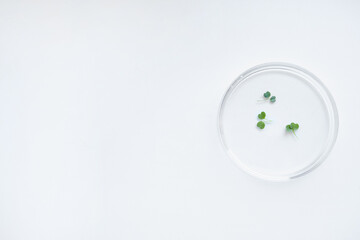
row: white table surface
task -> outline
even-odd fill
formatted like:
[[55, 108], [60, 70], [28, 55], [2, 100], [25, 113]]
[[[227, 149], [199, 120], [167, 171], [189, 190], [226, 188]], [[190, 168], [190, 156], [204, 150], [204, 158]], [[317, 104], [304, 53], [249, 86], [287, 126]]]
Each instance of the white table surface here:
[[[347, 240], [360, 239], [360, 86], [359, 82], [360, 46], [360, 1], [354, 1], [140, 1], [10, 1], [2, 0], [0, 4], [0, 239], [8, 240], [149, 239], [159, 240], [180, 239], [312, 240]], [[288, 183], [274, 183], [262, 181], [245, 174], [227, 157], [220, 144], [216, 127], [216, 120], [219, 103], [229, 84], [242, 72], [255, 65], [272, 61], [290, 62], [304, 67], [319, 77], [332, 93], [337, 104], [340, 120], [339, 136], [335, 147], [324, 164], [306, 177]]]

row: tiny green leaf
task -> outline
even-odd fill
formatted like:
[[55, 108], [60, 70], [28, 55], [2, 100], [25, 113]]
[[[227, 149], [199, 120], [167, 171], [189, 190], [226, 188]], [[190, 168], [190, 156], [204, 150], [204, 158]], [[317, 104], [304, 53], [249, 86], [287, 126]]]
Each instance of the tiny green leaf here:
[[300, 129], [299, 128], [299, 124], [295, 124], [294, 126], [294, 130]]
[[264, 129], [265, 127], [265, 123], [262, 121], [260, 121], [257, 123], [257, 127], [261, 128], [259, 129]]
[[261, 119], [265, 119], [266, 115], [266, 113], [264, 112], [260, 112], [262, 113], [258, 114], [258, 118]]
[[263, 95], [265, 98], [269, 98], [271, 95], [272, 94], [268, 91], [263, 94]]
[[276, 103], [276, 98], [277, 97], [273, 96], [270, 98], [270, 102], [274, 103], [275, 101]]
[[286, 125], [286, 129], [287, 131], [291, 131], [291, 126], [290, 125]]

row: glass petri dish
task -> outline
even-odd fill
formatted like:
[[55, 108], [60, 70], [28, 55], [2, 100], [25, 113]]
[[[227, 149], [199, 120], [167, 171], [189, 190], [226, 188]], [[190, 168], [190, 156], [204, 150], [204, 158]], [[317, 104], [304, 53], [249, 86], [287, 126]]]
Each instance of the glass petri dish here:
[[[303, 176], [318, 167], [326, 158], [333, 147], [337, 137], [338, 127], [338, 115], [336, 105], [329, 91], [317, 77], [305, 69], [289, 63], [266, 63], [252, 68], [240, 75], [231, 85], [226, 92], [221, 103], [218, 118], [218, 124], [220, 139], [227, 154], [241, 169], [253, 176], [270, 181], [284, 181], [293, 179]], [[257, 127], [258, 115], [263, 110], [266, 114], [267, 123], [262, 130]], [[286, 130], [286, 125], [292, 122], [298, 123], [300, 127], [294, 134]], [[276, 102], [272, 103], [262, 95], [267, 91], [271, 92], [272, 96], [276, 96]]]

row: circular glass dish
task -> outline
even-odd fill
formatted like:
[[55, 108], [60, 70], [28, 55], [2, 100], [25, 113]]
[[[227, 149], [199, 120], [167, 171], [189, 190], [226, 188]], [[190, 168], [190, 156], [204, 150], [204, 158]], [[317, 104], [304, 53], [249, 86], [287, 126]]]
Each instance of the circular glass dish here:
[[[336, 140], [338, 129], [338, 116], [335, 103], [330, 93], [317, 77], [303, 68], [287, 63], [266, 63], [252, 68], [240, 75], [231, 85], [223, 97], [219, 111], [218, 124], [221, 142], [230, 158], [244, 171], [259, 178], [272, 181], [284, 181], [297, 178], [308, 173], [317, 167], [326, 159]], [[267, 123], [262, 130], [257, 127], [258, 115], [263, 110], [266, 114]], [[294, 133], [286, 131], [286, 125], [292, 122], [298, 123], [300, 128]], [[272, 103], [262, 95], [267, 91], [271, 92], [272, 96], [276, 96], [276, 102]]]

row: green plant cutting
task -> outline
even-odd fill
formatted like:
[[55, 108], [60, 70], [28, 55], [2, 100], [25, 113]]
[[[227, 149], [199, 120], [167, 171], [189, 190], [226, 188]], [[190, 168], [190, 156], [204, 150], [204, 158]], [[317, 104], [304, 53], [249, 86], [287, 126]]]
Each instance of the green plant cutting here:
[[276, 96], [271, 96], [271, 93], [268, 91], [266, 91], [263, 95], [263, 97], [266, 99], [258, 100], [258, 102], [264, 102], [268, 100], [270, 100], [271, 104], [272, 103], [276, 102]]
[[267, 119], [266, 118], [266, 113], [264, 112], [260, 112], [262, 113], [258, 114], [258, 118], [262, 121], [258, 121], [257, 126], [258, 127], [261, 129], [264, 129], [265, 127], [265, 123], [269, 123], [272, 121]]
[[290, 131], [295, 135], [296, 137], [296, 135], [295, 131], [299, 129], [299, 124], [295, 123], [291, 122], [293, 123], [291, 123], [287, 125], [286, 124], [286, 129], [289, 133]]
[[258, 118], [267, 122], [271, 122], [272, 121], [266, 118], [266, 113], [264, 112], [260, 112], [262, 113], [258, 114]]

